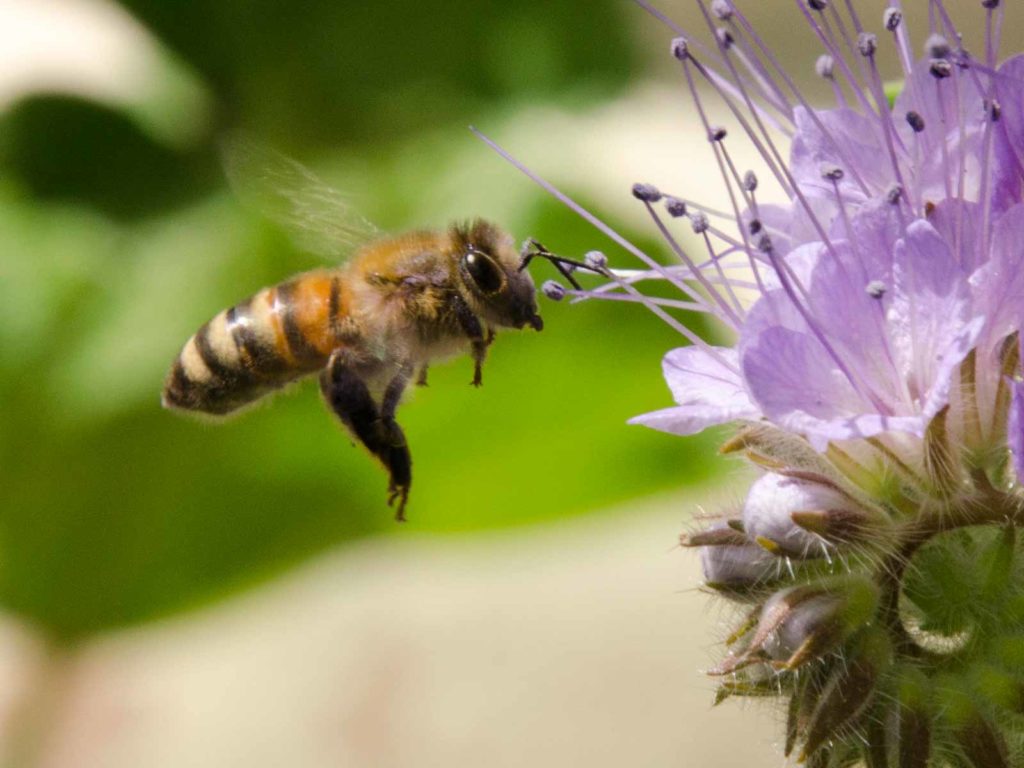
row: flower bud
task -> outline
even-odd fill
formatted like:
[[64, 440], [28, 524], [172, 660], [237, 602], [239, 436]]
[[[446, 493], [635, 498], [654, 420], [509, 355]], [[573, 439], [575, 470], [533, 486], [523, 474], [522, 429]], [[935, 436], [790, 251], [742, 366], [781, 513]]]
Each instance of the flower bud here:
[[[861, 520], [867, 516], [849, 498], [832, 487], [804, 481], [776, 473], [766, 473], [750, 487], [744, 507], [742, 517], [748, 537], [776, 554], [800, 557], [819, 557], [827, 552], [827, 541], [808, 529], [805, 524], [814, 521], [804, 516], [798, 524], [793, 515], [809, 512], [829, 515], [835, 527], [841, 528], [844, 516], [851, 520]], [[832, 532], [829, 521], [825, 521], [822, 527]]]
[[865, 631], [846, 664], [838, 665], [822, 689], [809, 720], [804, 737], [804, 744], [800, 761], [804, 761], [814, 753], [843, 728], [856, 724], [871, 702], [875, 691], [875, 685], [880, 675], [891, 664], [892, 648], [885, 631], [879, 628], [872, 628]]
[[960, 680], [948, 677], [935, 687], [940, 696], [940, 709], [959, 748], [967, 758], [970, 765], [988, 768], [1007, 768], [1011, 765], [1007, 744], [1001, 733], [987, 718], [978, 706], [975, 699], [975, 693], [967, 689]]
[[794, 669], [827, 652], [860, 628], [875, 612], [878, 599], [878, 590], [870, 581], [853, 577], [844, 577], [815, 584], [805, 584], [777, 591], [764, 603], [753, 632], [743, 651], [727, 658], [714, 672], [720, 674], [729, 673], [765, 657], [773, 660], [777, 668]]
[[706, 586], [722, 591], [741, 594], [749, 589], [768, 582], [778, 574], [778, 560], [764, 549], [754, 544], [747, 544], [740, 546], [704, 546], [700, 549], [702, 569]]
[[931, 751], [932, 724], [933, 715], [930, 700], [930, 686], [927, 677], [915, 666], [907, 666], [902, 671], [897, 687], [898, 723], [897, 738], [898, 764], [899, 768], [928, 768]]

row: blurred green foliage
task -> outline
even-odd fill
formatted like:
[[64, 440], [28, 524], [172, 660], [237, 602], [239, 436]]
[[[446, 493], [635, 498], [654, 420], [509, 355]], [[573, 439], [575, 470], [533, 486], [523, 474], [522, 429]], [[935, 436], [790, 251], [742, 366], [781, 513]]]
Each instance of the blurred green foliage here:
[[[126, 5], [195, 72], [211, 93], [217, 121], [204, 139], [186, 148], [164, 146], [122, 112], [69, 98], [28, 99], [0, 117], [0, 484], [0, 602], [66, 641], [195, 605], [273, 575], [316, 552], [370, 532], [455, 531], [532, 522], [609, 507], [620, 500], [706, 477], [709, 440], [683, 441], [623, 424], [629, 416], [669, 404], [657, 366], [679, 337], [637, 307], [593, 303], [575, 307], [544, 302], [545, 332], [503, 333], [491, 351], [482, 391], [470, 388], [471, 366], [466, 358], [432, 370], [429, 388], [417, 390], [399, 412], [413, 449], [415, 476], [407, 527], [395, 526], [384, 503], [386, 475], [346, 438], [309, 383], [225, 424], [207, 425], [160, 410], [159, 394], [166, 369], [190, 333], [220, 309], [319, 261], [294, 251], [284, 234], [238, 204], [223, 182], [217, 145], [225, 131], [239, 125], [299, 155], [318, 154], [359, 178], [368, 213], [390, 230], [419, 224], [432, 184], [472, 140], [464, 124], [547, 96], [574, 102], [609, 97], [629, 80], [634, 55], [618, 2], [544, 2], [452, 4], [401, 2], [367, 4], [130, 0]], [[569, 254], [607, 245], [591, 228], [537, 191], [534, 201], [505, 225]], [[522, 181], [495, 156], [477, 183], [483, 209], [490, 189]]]

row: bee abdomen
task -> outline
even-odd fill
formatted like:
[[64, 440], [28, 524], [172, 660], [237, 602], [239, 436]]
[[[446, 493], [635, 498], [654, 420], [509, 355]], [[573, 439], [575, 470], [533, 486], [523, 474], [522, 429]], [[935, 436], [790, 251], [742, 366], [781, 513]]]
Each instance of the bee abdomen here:
[[188, 340], [172, 367], [164, 386], [163, 403], [167, 407], [225, 415], [322, 367], [336, 342], [332, 331], [339, 309], [337, 279], [318, 275], [310, 275], [261, 291], [247, 301], [220, 313], [202, 327]]

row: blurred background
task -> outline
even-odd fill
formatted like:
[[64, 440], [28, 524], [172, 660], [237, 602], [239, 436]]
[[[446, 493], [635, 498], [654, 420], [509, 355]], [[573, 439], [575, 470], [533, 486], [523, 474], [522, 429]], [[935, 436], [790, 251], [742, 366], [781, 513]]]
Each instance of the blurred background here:
[[[546, 331], [501, 334], [486, 365], [484, 388], [474, 391], [467, 358], [436, 368], [399, 412], [416, 461], [408, 524], [398, 527], [385, 503], [386, 476], [341, 432], [311, 382], [223, 425], [201, 423], [161, 410], [158, 397], [166, 371], [188, 335], [221, 308], [322, 261], [299, 250], [284, 232], [236, 199], [225, 182], [219, 147], [239, 131], [312, 166], [386, 232], [434, 226], [479, 214], [569, 256], [604, 248], [615, 263], [634, 267], [613, 244], [531, 183], [469, 132], [471, 122], [651, 253], [663, 252], [628, 190], [638, 180], [714, 202], [721, 199], [712, 162], [667, 50], [670, 33], [636, 6], [619, 0], [489, 0], [474, 3], [247, 0], [0, 0], [0, 605], [0, 764], [7, 766], [166, 766], [681, 765], [771, 764], [774, 712], [711, 710], [711, 687], [702, 677], [719, 624], [695, 586], [696, 563], [673, 544], [698, 507], [738, 504], [745, 480], [714, 456], [717, 434], [682, 440], [624, 424], [632, 416], [671, 404], [658, 363], [681, 338], [639, 307], [541, 302]], [[747, 5], [770, 40], [792, 25], [772, 2]], [[789, 32], [781, 55], [809, 74], [815, 56]], [[676, 0], [662, 5], [679, 19], [693, 16], [691, 4]]]

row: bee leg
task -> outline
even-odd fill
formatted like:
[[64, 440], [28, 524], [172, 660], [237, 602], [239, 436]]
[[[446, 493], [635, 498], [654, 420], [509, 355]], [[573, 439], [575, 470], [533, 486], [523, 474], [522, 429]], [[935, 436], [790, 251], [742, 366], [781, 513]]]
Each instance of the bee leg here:
[[423, 365], [420, 369], [417, 378], [416, 382], [416, 386], [423, 387], [428, 386], [427, 376], [428, 370], [428, 365]]
[[482, 366], [486, 356], [487, 348], [493, 339], [493, 330], [485, 339], [484, 330], [479, 318], [474, 314], [466, 302], [457, 296], [453, 301], [455, 313], [460, 326], [471, 341], [471, 351], [474, 364], [474, 377], [471, 384], [476, 387], [482, 386]]
[[411, 484], [411, 457], [403, 431], [394, 419], [394, 414], [411, 370], [404, 366], [389, 384], [383, 396], [381, 408], [377, 406], [365, 382], [344, 351], [333, 353], [320, 378], [321, 390], [328, 405], [349, 430], [384, 466], [390, 473], [388, 504], [392, 506], [397, 499], [396, 519], [402, 522]]

